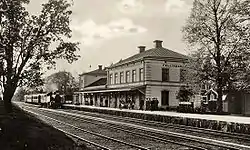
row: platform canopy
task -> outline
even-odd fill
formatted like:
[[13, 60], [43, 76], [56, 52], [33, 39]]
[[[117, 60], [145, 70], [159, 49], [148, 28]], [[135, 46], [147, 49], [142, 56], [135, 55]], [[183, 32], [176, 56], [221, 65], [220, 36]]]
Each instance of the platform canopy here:
[[76, 92], [79, 93], [87, 93], [85, 94], [90, 93], [101, 93], [114, 92], [133, 91], [137, 90], [141, 92], [143, 94], [145, 94], [145, 86], [134, 86], [136, 87], [132, 87], [116, 88], [108, 88], [96, 89], [88, 90], [84, 90], [80, 92]]
[[130, 88], [125, 88], [123, 89], [109, 89], [97, 90], [87, 91], [83, 91], [83, 93], [99, 93], [112, 92], [116, 92], [125, 91], [129, 91], [132, 89]]

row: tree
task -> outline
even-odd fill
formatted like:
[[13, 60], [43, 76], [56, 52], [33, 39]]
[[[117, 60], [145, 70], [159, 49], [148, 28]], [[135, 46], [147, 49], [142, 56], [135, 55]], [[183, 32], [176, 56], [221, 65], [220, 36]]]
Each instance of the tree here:
[[29, 0], [0, 0], [0, 30], [1, 70], [1, 85], [3, 89], [3, 97], [6, 110], [11, 112], [11, 100], [18, 86], [28, 85], [35, 86], [44, 83], [41, 79], [42, 72], [42, 67], [46, 67], [50, 68], [55, 66], [56, 59], [65, 59], [70, 63], [78, 59], [79, 56], [75, 54], [78, 49], [78, 43], [68, 41], [71, 36], [71, 31], [69, 27], [71, 11], [69, 10], [71, 5], [67, 0], [50, 0], [45, 4], [43, 4], [40, 14], [34, 15], [29, 14], [25, 7], [29, 2]]
[[14, 100], [17, 101], [24, 101], [24, 95], [27, 94], [27, 93], [23, 87], [20, 87], [19, 89], [18, 87], [13, 97]]
[[193, 58], [192, 63], [195, 63], [195, 65], [192, 64], [190, 68], [194, 69], [193, 73], [197, 73], [199, 78], [204, 81], [212, 81], [215, 85], [218, 93], [217, 106], [217, 111], [222, 112], [222, 98], [223, 90], [229, 90], [235, 88], [241, 88], [243, 84], [241, 83], [249, 83], [249, 76], [247, 73], [249, 72], [250, 48], [249, 36], [250, 30], [250, 0], [194, 0], [191, 13], [183, 29], [184, 39], [192, 49], [197, 49], [193, 54]]
[[192, 88], [185, 86], [181, 86], [179, 92], [177, 94], [176, 98], [180, 100], [178, 101], [185, 102], [189, 102], [190, 98], [194, 95], [194, 92]]
[[[66, 94], [72, 94], [72, 92], [78, 89], [79, 85], [73, 76], [70, 72], [62, 71], [60, 71], [51, 75], [46, 78], [46, 87], [47, 85], [48, 89], [53, 90], [55, 88], [61, 93]], [[55, 86], [55, 87], [51, 88], [51, 86]]]

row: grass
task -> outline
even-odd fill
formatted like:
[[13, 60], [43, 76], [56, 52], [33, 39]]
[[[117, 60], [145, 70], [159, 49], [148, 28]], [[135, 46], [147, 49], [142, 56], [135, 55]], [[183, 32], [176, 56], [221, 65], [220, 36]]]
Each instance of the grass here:
[[44, 123], [32, 116], [19, 109], [14, 107], [12, 113], [8, 114], [5, 113], [2, 100], [0, 102], [0, 129], [1, 127], [0, 134], [0, 149], [3, 150], [82, 150], [86, 150], [91, 149], [83, 145], [79, 145], [72, 139], [67, 136], [63, 133]]

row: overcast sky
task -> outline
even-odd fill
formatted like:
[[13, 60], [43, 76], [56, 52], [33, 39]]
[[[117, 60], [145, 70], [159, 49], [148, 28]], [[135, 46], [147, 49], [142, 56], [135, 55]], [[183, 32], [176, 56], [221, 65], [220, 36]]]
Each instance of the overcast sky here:
[[[108, 67], [111, 63], [115, 63], [121, 59], [126, 58], [139, 52], [137, 46], [144, 45], [148, 48], [152, 48], [154, 40], [158, 39], [163, 41], [163, 45], [164, 47], [183, 54], [187, 54], [185, 43], [182, 40], [182, 36], [181, 29], [190, 12], [193, 0], [74, 0], [74, 5], [72, 8], [73, 13], [72, 17], [71, 28], [73, 32], [73, 40], [81, 42], [79, 55], [80, 53], [81, 57], [78, 61], [70, 65], [63, 61], [59, 61], [57, 65], [57, 70], [53, 70], [47, 71], [46, 75], [59, 70], [64, 70], [69, 71], [76, 75], [76, 74], [92, 70], [97, 69], [97, 65], [101, 64]], [[37, 12], [41, 9], [41, 4], [46, 2], [48, 0], [29, 0], [31, 1], [28, 8], [30, 12]]]

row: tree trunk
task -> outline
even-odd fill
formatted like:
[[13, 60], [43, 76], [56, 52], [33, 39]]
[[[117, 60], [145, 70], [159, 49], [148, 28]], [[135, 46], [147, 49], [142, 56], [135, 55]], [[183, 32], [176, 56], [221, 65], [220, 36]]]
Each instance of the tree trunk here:
[[9, 86], [4, 90], [3, 97], [4, 102], [5, 110], [7, 113], [11, 113], [12, 111], [12, 107], [11, 100], [15, 92], [16, 87], [12, 86]]
[[223, 107], [222, 96], [222, 89], [219, 89], [218, 92], [217, 106], [217, 112], [222, 112]]
[[5, 97], [4, 95], [4, 104], [5, 110], [7, 113], [11, 113], [12, 111], [12, 105], [10, 100], [6, 98]]
[[217, 107], [217, 112], [222, 112], [223, 110], [223, 103], [222, 99], [223, 93], [222, 84], [222, 80], [223, 79], [219, 78], [218, 83], [218, 87], [217, 92], [218, 92]]

